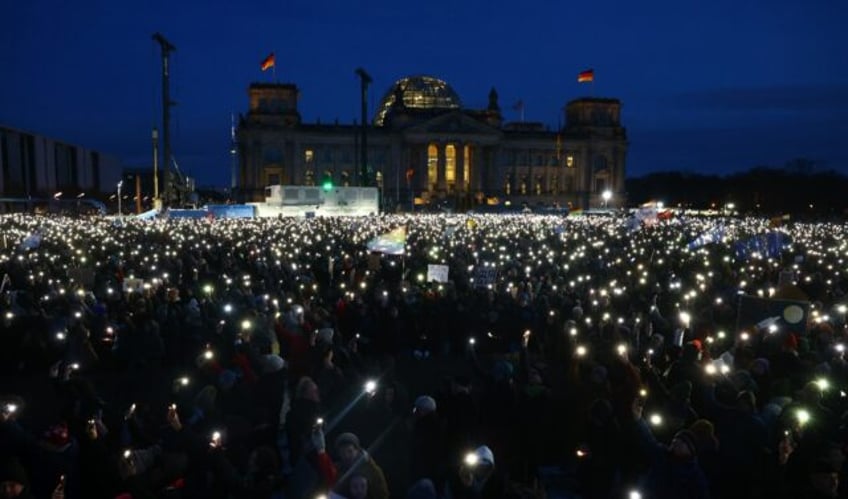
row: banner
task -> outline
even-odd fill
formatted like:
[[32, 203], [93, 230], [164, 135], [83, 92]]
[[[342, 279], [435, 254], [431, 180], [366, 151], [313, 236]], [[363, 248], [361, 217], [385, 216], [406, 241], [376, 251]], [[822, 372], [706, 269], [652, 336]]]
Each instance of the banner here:
[[712, 243], [719, 242], [723, 240], [725, 233], [725, 227], [722, 223], [715, 227], [701, 234], [687, 245], [690, 251]]
[[42, 236], [39, 232], [35, 232], [23, 240], [19, 247], [20, 250], [30, 250], [37, 249], [40, 245], [42, 240]]
[[368, 251], [382, 253], [392, 255], [402, 255], [405, 253], [406, 235], [406, 226], [401, 226], [387, 233], [378, 236], [374, 238], [367, 243], [367, 247]]
[[745, 261], [756, 254], [764, 258], [776, 258], [780, 256], [783, 248], [791, 243], [791, 237], [782, 232], [773, 231], [744, 240], [739, 242], [734, 245], [734, 252], [737, 259]]
[[151, 220], [155, 218], [158, 214], [159, 213], [157, 209], [152, 209], [147, 211], [140, 213], [134, 217], [137, 220]]

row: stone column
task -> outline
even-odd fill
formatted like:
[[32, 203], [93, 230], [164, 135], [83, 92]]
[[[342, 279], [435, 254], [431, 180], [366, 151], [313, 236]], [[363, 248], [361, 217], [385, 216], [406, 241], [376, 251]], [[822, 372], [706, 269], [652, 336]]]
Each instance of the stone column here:
[[416, 167], [416, 174], [413, 180], [413, 189], [418, 190], [424, 190], [429, 191], [430, 188], [428, 178], [428, 150], [429, 144], [424, 144], [422, 145], [416, 145], [417, 151], [418, 164]]
[[447, 187], [446, 180], [446, 156], [445, 151], [447, 144], [442, 143], [438, 143], [437, 146], [438, 164], [437, 169], [438, 173], [437, 186], [437, 191], [445, 192]]
[[456, 153], [455, 171], [456, 177], [456, 186], [455, 190], [460, 193], [465, 193], [467, 190], [464, 181], [464, 168], [465, 170], [464, 158], [465, 144], [461, 142], [456, 144], [455, 143]]
[[582, 208], [586, 209], [590, 208], [590, 203], [592, 191], [592, 181], [591, 148], [587, 145], [583, 145], [581, 149], [580, 161], [578, 175], [581, 197]]

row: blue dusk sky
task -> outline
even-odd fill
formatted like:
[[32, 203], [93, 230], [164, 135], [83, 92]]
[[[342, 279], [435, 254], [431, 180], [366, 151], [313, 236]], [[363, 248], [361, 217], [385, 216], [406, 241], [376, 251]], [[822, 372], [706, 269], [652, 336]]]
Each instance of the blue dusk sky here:
[[[511, 104], [525, 102], [525, 119], [557, 127], [559, 110], [568, 100], [587, 95], [620, 98], [630, 143], [627, 159], [628, 176], [667, 170], [725, 174], [759, 165], [780, 166], [801, 156], [848, 174], [848, 149], [841, 144], [848, 138], [848, 3], [844, 0], [715, 0], [700, 2], [431, 0], [426, 2], [322, 0], [234, 1], [211, 0], [83, 1], [34, 0], [5, 2], [0, 13], [0, 123], [116, 155], [128, 167], [151, 165], [150, 129], [161, 124], [159, 47], [150, 36], [159, 31], [178, 49], [172, 54], [173, 150], [180, 167], [204, 185], [228, 184], [230, 115], [246, 111], [248, 84], [271, 81], [271, 71], [260, 72], [260, 60], [275, 51], [277, 81], [297, 83], [301, 91], [300, 110], [305, 122], [352, 122], [359, 110], [357, 67], [364, 67], [371, 75], [370, 110], [394, 81], [406, 75], [428, 74], [448, 81], [469, 108], [485, 107], [489, 88], [496, 87], [506, 120], [519, 119]], [[592, 67], [596, 73], [594, 84], [577, 84], [577, 73]]]

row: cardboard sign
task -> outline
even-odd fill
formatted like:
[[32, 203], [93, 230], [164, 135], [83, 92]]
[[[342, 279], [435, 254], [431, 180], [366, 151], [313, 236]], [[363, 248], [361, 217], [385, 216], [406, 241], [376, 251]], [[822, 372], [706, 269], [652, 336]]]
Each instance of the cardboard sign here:
[[497, 276], [497, 267], [477, 266], [474, 272], [474, 285], [478, 288], [484, 288], [495, 284]]
[[427, 281], [429, 282], [448, 283], [449, 267], [446, 265], [439, 265], [429, 264], [427, 274]]

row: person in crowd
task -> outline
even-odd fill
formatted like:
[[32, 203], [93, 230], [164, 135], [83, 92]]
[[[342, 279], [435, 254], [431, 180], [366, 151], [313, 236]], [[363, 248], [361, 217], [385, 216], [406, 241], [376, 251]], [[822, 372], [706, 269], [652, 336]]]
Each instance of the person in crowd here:
[[387, 499], [389, 495], [388, 485], [382, 470], [373, 460], [365, 449], [363, 449], [357, 436], [351, 433], [343, 433], [336, 438], [335, 445], [336, 452], [339, 457], [338, 469], [341, 477], [334, 490], [350, 493], [353, 489], [353, 482], [355, 478], [360, 477], [358, 489], [365, 489], [365, 499]]
[[[848, 276], [843, 273], [848, 226], [826, 222], [794, 223], [775, 231], [757, 217], [688, 217], [630, 226], [615, 218], [514, 215], [385, 215], [359, 220], [328, 217], [205, 221], [128, 219], [118, 227], [105, 218], [0, 214], [0, 458], [5, 496], [112, 498], [313, 497], [336, 494], [346, 497], [527, 497], [541, 491], [604, 499], [640, 492], [644, 497], [787, 498], [845, 497], [844, 449], [848, 448], [848, 368], [843, 356], [848, 339]], [[403, 224], [408, 228], [404, 256], [368, 254], [367, 241]], [[429, 264], [448, 265], [449, 282], [427, 282]], [[752, 300], [769, 310], [749, 308]]]

